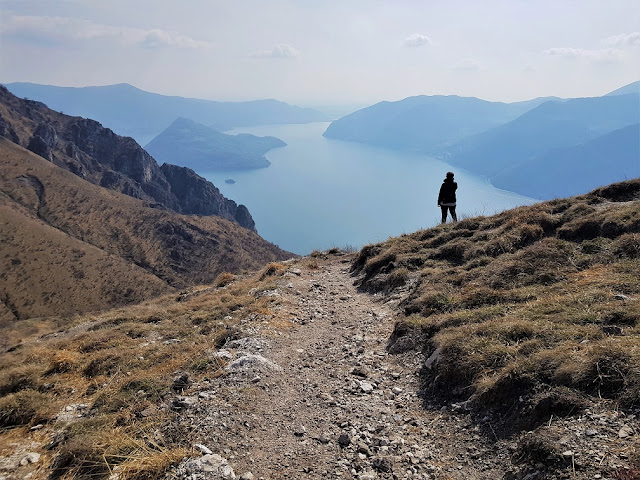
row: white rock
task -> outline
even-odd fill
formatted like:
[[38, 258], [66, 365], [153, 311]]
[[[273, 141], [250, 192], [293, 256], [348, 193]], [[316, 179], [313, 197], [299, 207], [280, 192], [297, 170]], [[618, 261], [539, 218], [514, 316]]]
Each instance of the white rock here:
[[39, 462], [41, 456], [39, 453], [33, 452], [29, 452], [20, 460], [20, 464], [21, 466], [25, 466], [29, 464], [34, 464]]
[[241, 372], [254, 371], [263, 368], [270, 370], [278, 371], [282, 369], [277, 364], [258, 354], [246, 354], [229, 363], [226, 368], [229, 372]]
[[236, 475], [226, 459], [217, 454], [208, 454], [196, 459], [189, 459], [185, 461], [178, 467], [178, 471], [181, 476], [188, 477], [201, 478], [207, 480], [236, 480]]
[[202, 444], [194, 444], [194, 448], [204, 455], [208, 455], [213, 453], [209, 448]]
[[374, 389], [373, 385], [370, 383], [365, 381], [361, 381], [359, 382], [360, 388], [364, 393], [371, 393]]
[[621, 427], [618, 433], [618, 437], [621, 438], [626, 438], [634, 435], [634, 432], [632, 428], [626, 425], [622, 426], [624, 427]]

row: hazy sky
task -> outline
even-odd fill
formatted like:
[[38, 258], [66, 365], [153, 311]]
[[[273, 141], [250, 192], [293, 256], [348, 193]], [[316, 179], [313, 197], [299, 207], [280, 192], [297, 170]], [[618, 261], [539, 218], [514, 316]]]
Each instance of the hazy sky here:
[[222, 100], [273, 98], [303, 105], [370, 103], [421, 94], [454, 94], [507, 101], [552, 95], [563, 97], [595, 96], [640, 79], [640, 0], [181, 0], [0, 0], [0, 82], [24, 81], [67, 86], [100, 85], [125, 82], [158, 93]]

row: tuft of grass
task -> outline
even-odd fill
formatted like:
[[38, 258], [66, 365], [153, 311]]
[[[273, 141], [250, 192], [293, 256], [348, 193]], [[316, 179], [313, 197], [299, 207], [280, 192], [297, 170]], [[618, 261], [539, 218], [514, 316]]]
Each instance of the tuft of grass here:
[[223, 287], [228, 285], [234, 281], [235, 279], [235, 275], [231, 273], [227, 272], [224, 272], [217, 276], [214, 282], [214, 286], [219, 287]]
[[277, 276], [282, 275], [286, 270], [286, 266], [279, 262], [269, 262], [266, 266], [262, 271], [260, 276], [260, 280], [263, 280], [268, 277]]
[[32, 390], [22, 390], [15, 393], [12, 393], [0, 398], [0, 428], [21, 426], [33, 424], [46, 420], [51, 416], [50, 405], [47, 396], [39, 392]]

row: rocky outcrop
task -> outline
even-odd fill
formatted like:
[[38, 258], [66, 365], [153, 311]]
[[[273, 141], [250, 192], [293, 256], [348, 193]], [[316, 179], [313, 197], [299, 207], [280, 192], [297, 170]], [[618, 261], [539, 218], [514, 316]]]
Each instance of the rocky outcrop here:
[[189, 169], [166, 164], [161, 168], [152, 156], [148, 153], [130, 137], [121, 137], [94, 120], [68, 116], [51, 110], [41, 103], [15, 97], [0, 85], [0, 136], [20, 145], [26, 145], [29, 150], [51, 162], [95, 184], [144, 200], [157, 207], [163, 207], [181, 213], [207, 216], [215, 215], [237, 223], [255, 232], [255, 224], [247, 208], [224, 197], [215, 186]]
[[242, 226], [251, 230], [255, 230], [255, 223], [244, 205], [239, 206], [233, 201], [225, 198], [214, 185], [198, 175], [191, 169], [165, 163], [159, 168], [170, 185], [171, 190], [176, 197], [180, 208], [185, 212], [201, 215], [216, 215], [237, 222]]

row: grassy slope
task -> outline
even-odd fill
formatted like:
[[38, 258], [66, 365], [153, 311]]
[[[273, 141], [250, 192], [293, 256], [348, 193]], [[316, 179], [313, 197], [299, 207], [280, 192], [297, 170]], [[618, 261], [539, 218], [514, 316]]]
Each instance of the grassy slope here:
[[451, 399], [466, 400], [482, 413], [498, 411], [511, 428], [530, 428], [554, 415], [574, 414], [594, 399], [609, 399], [622, 408], [636, 408], [640, 401], [640, 191], [640, 179], [599, 189], [588, 195], [518, 208], [492, 217], [472, 218], [365, 247], [354, 264], [354, 270], [363, 274], [362, 288], [377, 291], [408, 285], [411, 292], [403, 302], [404, 311], [391, 342], [407, 335], [418, 336], [427, 356], [433, 355], [434, 363], [423, 371], [425, 391]]
[[3, 318], [5, 322], [13, 319], [56, 314], [65, 315], [136, 302], [177, 288], [211, 281], [221, 272], [254, 269], [272, 260], [291, 256], [247, 229], [217, 217], [201, 217], [180, 215], [170, 211], [145, 207], [142, 201], [91, 184], [2, 138], [0, 142], [0, 201], [2, 229], [2, 254], [5, 260], [0, 265], [0, 287], [3, 297]]
[[[13, 450], [11, 442], [31, 438], [45, 446], [57, 435], [63, 442], [49, 449], [43, 448], [43, 464], [52, 468], [39, 470], [33, 478], [108, 478], [111, 470], [118, 464], [122, 478], [159, 478], [169, 465], [189, 454], [191, 434], [173, 421], [175, 414], [164, 406], [176, 393], [172, 386], [176, 370], [187, 372], [195, 382], [220, 374], [225, 362], [214, 355], [225, 340], [237, 334], [236, 324], [243, 318], [270, 328], [281, 328], [290, 322], [277, 313], [280, 298], [260, 294], [276, 288], [275, 278], [286, 270], [283, 264], [271, 263], [252, 276], [238, 277], [228, 273], [221, 274], [210, 286], [194, 288], [133, 306], [75, 318], [71, 327], [45, 336], [29, 334], [18, 321], [7, 335], [14, 338], [21, 334], [27, 339], [0, 353], [0, 456]], [[60, 425], [53, 421], [66, 405], [86, 404], [83, 418]], [[42, 429], [33, 433], [28, 427], [42, 423]], [[314, 268], [313, 262], [307, 262], [309, 268]]]

